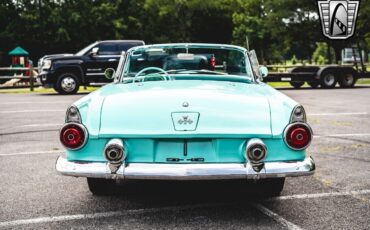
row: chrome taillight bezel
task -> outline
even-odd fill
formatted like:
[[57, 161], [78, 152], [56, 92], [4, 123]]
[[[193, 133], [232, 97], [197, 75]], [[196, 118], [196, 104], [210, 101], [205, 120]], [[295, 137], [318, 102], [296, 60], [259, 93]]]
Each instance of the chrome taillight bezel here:
[[[88, 132], [86, 128], [83, 124], [74, 122], [70, 122], [66, 123], [60, 128], [59, 133], [59, 139], [64, 148], [65, 148], [69, 150], [78, 150], [85, 146], [87, 142], [88, 136]], [[83, 143], [79, 146], [75, 148], [72, 148], [68, 146], [66, 146], [62, 140], [62, 131], [68, 126], [74, 126], [72, 125], [77, 126], [82, 130], [84, 134], [84, 138]]]
[[82, 122], [81, 116], [79, 110], [76, 105], [71, 105], [67, 110], [66, 112], [65, 123], [82, 123]]
[[[295, 123], [291, 123], [286, 126], [283, 135], [285, 144], [290, 148], [294, 150], [300, 151], [298, 150], [303, 150], [307, 149], [310, 145], [312, 141], [313, 137], [313, 133], [312, 129], [307, 123], [301, 122], [293, 122]], [[310, 136], [309, 138], [309, 142], [304, 147], [298, 148], [295, 147], [290, 145], [287, 139], [287, 136], [288, 132], [292, 126], [297, 126], [295, 125], [300, 125], [306, 127], [309, 131]]]
[[303, 106], [301, 105], [296, 105], [293, 109], [290, 119], [290, 123], [300, 122], [305, 123], [307, 123], [307, 119], [305, 110]]

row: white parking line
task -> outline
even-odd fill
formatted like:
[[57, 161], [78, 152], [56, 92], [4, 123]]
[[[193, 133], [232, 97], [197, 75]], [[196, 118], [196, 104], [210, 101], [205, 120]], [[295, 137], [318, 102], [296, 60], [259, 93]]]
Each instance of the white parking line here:
[[75, 220], [88, 219], [92, 219], [106, 217], [111, 217], [123, 215], [123, 212], [107, 212], [103, 213], [87, 214], [85, 214], [67, 215], [61, 216], [43, 217], [31, 219], [24, 219], [16, 220], [12, 221], [0, 222], [0, 227], [12, 227], [22, 225], [31, 224], [46, 223], [62, 221]]
[[[144, 209], [137, 209], [122, 211], [105, 212], [89, 214], [83, 214], [67, 215], [57, 216], [43, 217], [27, 219], [22, 219], [10, 221], [0, 222], [0, 227], [12, 227], [21, 225], [47, 223], [65, 221], [76, 220], [91, 219], [112, 217], [121, 216], [129, 214], [142, 214], [150, 212], [169, 211], [177, 211], [196, 208], [207, 208], [212, 207], [229, 206], [235, 203], [213, 203], [211, 204], [199, 204], [193, 205], [175, 206], [154, 208]], [[286, 220], [280, 216], [263, 206], [259, 204], [254, 203], [251, 205], [260, 211], [267, 216], [273, 219], [277, 222], [291, 230], [301, 230], [301, 228], [294, 224]]]
[[354, 113], [316, 113], [308, 114], [308, 117], [313, 116], [345, 116], [360, 115], [367, 115], [370, 113], [366, 112], [358, 112]]
[[109, 217], [121, 216], [129, 214], [142, 214], [150, 212], [169, 211], [176, 211], [190, 209], [194, 208], [215, 207], [232, 205], [232, 203], [213, 203], [211, 204], [198, 204], [192, 205], [161, 207], [157, 208], [139, 209], [135, 209], [123, 211], [103, 212], [99, 213], [87, 214], [65, 215], [61, 216], [57, 216], [43, 217], [28, 219], [23, 219], [10, 221], [0, 222], [0, 227], [11, 227], [28, 224], [33, 224], [46, 223], [64, 221], [74, 220], [91, 219]]
[[346, 196], [365, 195], [370, 194], [370, 190], [357, 190], [353, 191], [335, 192], [323, 193], [305, 194], [291, 195], [276, 197], [269, 199], [270, 200], [284, 200], [303, 199], [309, 199], [316, 198], [329, 197], [342, 196]]
[[17, 127], [43, 127], [58, 126], [62, 126], [62, 124], [60, 123], [50, 123], [48, 124], [31, 124], [25, 125], [15, 126], [12, 128]]
[[[0, 132], [0, 136], [2, 133], [2, 131], [7, 131], [10, 129], [19, 128], [25, 128], [42, 127], [60, 127], [64, 124], [60, 123], [45, 123], [47, 124], [43, 123], [45, 124], [30, 124], [14, 126], [5, 127], [1, 127]], [[31, 130], [34, 131], [36, 130]], [[39, 130], [42, 131], [44, 130]], [[49, 131], [48, 129], [47, 131]], [[29, 132], [28, 130], [27, 132]], [[8, 132], [4, 132], [6, 133]]]
[[[11, 227], [28, 224], [34, 224], [55, 222], [64, 221], [74, 220], [91, 219], [99, 218], [120, 216], [130, 214], [142, 214], [150, 212], [167, 211], [176, 211], [194, 208], [205, 208], [212, 207], [229, 206], [237, 203], [209, 203], [207, 204], [201, 204], [178, 206], [161, 207], [157, 208], [141, 209], [135, 209], [123, 211], [104, 212], [98, 213], [55, 216], [43, 217], [27, 219], [23, 219], [8, 221], [0, 222], [0, 227]], [[272, 198], [267, 200], [281, 200], [304, 199], [308, 199], [325, 197], [346, 196], [361, 195], [370, 194], [370, 190], [354, 190], [356, 191], [333, 192], [327, 193], [305, 194], [291, 195]], [[300, 227], [287, 220], [260, 204], [256, 203], [251, 203], [254, 207], [263, 213], [289, 229], [294, 230], [300, 230]]]
[[287, 229], [292, 230], [299, 230], [303, 229], [293, 223], [285, 219], [269, 209], [260, 204], [256, 203], [252, 203], [253, 207], [254, 207], [260, 211], [267, 216], [271, 218], [280, 224], [286, 227]]
[[343, 134], [339, 134], [323, 135], [314, 135], [314, 138], [332, 137], [350, 137], [354, 136], [352, 137], [359, 136], [370, 136], [370, 133], [347, 133]]
[[8, 111], [0, 111], [0, 114], [18, 113], [33, 113], [48, 112], [65, 112], [65, 110], [12, 110]]
[[50, 151], [44, 151], [30, 152], [26, 152], [14, 153], [0, 154], [0, 158], [2, 156], [10, 156], [27, 155], [31, 155], [48, 154], [57, 153], [61, 153], [64, 151], [62, 150], [54, 150]]
[[18, 101], [14, 102], [16, 101], [10, 102], [0, 102], [0, 105], [5, 105], [22, 104], [33, 104], [31, 105], [38, 104], [47, 104], [64, 103], [71, 103], [71, 101], [54, 101], [50, 100], [52, 101], [36, 101], [38, 102], [32, 101]]

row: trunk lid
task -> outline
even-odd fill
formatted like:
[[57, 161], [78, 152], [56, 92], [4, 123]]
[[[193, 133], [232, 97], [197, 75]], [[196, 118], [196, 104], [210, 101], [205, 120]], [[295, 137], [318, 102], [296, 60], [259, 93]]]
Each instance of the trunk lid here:
[[114, 89], [109, 90], [109, 94], [105, 98], [101, 111], [101, 120], [99, 136], [110, 137], [165, 137], [211, 137], [216, 136], [229, 137], [236, 136], [271, 137], [270, 109], [268, 100], [263, 93], [259, 85], [221, 81], [177, 80], [175, 81], [166, 81], [146, 82], [142, 84], [123, 84], [111, 85]]

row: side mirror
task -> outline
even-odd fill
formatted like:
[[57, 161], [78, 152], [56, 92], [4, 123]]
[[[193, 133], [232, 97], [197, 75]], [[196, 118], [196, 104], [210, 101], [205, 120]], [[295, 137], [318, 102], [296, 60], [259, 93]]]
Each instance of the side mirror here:
[[100, 48], [96, 47], [95, 48], [94, 47], [90, 53], [90, 56], [96, 56], [98, 53], [99, 49]]
[[113, 79], [115, 75], [115, 70], [112, 68], [107, 68], [104, 72], [105, 77], [108, 79]]
[[259, 73], [262, 78], [266, 77], [268, 74], [268, 70], [266, 66], [260, 66], [258, 70], [259, 70]]

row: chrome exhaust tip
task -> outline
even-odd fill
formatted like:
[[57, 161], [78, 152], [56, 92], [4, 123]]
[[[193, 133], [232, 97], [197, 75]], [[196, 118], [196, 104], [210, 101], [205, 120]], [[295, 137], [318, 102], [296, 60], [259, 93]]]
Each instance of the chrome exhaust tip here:
[[106, 145], [104, 151], [104, 155], [106, 159], [109, 163], [115, 164], [119, 164], [122, 163], [126, 156], [126, 152], [122, 141], [121, 139], [111, 139]]
[[266, 158], [267, 152], [267, 148], [263, 141], [262, 140], [257, 138], [252, 138], [254, 139], [250, 139], [247, 144], [246, 149], [245, 157], [252, 163], [259, 164], [257, 163], [262, 163], [265, 158]]

